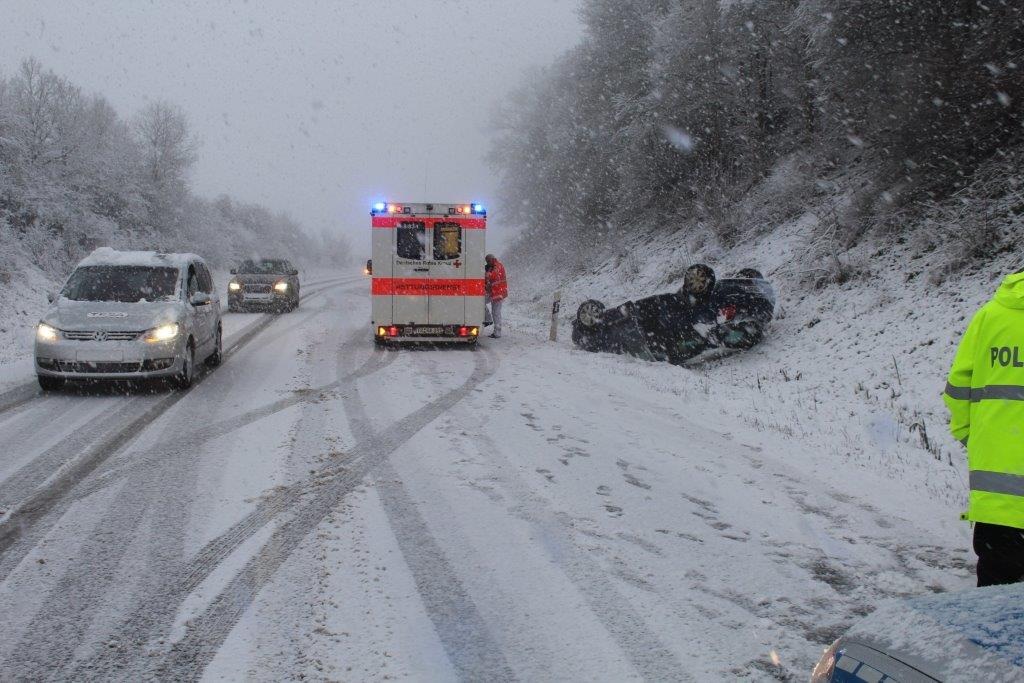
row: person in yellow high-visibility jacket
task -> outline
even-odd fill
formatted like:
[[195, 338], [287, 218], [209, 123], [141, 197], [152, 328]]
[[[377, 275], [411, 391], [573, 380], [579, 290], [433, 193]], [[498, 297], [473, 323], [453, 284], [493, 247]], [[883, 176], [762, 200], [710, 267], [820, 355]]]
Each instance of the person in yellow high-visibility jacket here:
[[970, 490], [968, 509], [963, 518], [974, 523], [974, 549], [978, 556], [977, 576], [979, 586], [1013, 583], [1024, 580], [1024, 270], [1006, 277], [993, 298], [978, 311], [969, 324], [955, 356], [943, 398], [951, 413], [950, 428], [953, 436], [967, 446]]

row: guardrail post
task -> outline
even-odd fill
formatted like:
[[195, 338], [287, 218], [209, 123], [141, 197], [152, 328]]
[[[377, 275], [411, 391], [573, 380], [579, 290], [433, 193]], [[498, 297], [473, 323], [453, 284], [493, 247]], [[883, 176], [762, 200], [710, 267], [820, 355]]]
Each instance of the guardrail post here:
[[551, 319], [549, 340], [553, 342], [557, 342], [558, 326], [558, 314], [560, 310], [561, 296], [561, 291], [555, 291], [551, 311]]

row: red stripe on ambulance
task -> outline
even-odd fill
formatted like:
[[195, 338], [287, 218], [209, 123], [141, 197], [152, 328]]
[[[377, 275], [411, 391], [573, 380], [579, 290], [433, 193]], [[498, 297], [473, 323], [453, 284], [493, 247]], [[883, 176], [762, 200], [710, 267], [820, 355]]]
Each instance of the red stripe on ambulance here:
[[484, 281], [477, 279], [434, 279], [412, 278], [383, 278], [375, 277], [372, 282], [372, 295], [379, 296], [485, 296]]
[[479, 218], [462, 218], [458, 216], [451, 216], [436, 218], [432, 218], [416, 216], [403, 216], [372, 216], [372, 228], [384, 229], [397, 227], [401, 223], [415, 222], [425, 224], [425, 228], [432, 228], [437, 223], [455, 223], [465, 229], [486, 229], [486, 220]]

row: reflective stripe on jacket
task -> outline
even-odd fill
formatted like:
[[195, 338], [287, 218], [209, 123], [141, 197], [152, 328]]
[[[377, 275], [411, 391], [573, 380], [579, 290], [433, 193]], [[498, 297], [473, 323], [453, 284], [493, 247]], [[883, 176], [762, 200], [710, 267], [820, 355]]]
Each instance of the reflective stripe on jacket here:
[[956, 353], [943, 398], [951, 413], [950, 428], [954, 438], [967, 444], [970, 475], [970, 497], [966, 519], [1024, 529], [1024, 272], [1006, 277], [994, 297], [977, 312], [968, 327]]
[[492, 267], [486, 274], [485, 281], [492, 301], [500, 301], [508, 297], [508, 289], [505, 268], [501, 262], [495, 259]]

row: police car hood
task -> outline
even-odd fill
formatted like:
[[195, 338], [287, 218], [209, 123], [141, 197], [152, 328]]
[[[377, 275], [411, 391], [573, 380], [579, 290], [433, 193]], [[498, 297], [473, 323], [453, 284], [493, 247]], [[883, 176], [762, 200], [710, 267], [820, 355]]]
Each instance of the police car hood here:
[[140, 331], [178, 320], [181, 313], [181, 306], [175, 301], [138, 302], [132, 303], [79, 301], [67, 299], [62, 297], [53, 305], [44, 318], [45, 322], [61, 329], [80, 330], [97, 330]]
[[1024, 272], [1019, 272], [1014, 274], [1008, 275], [1003, 281], [995, 296], [997, 302], [1009, 308], [1016, 309], [1024, 309]]
[[941, 681], [1024, 681], [1024, 583], [1015, 585], [978, 588], [887, 603], [855, 625], [845, 637], [864, 643]]

